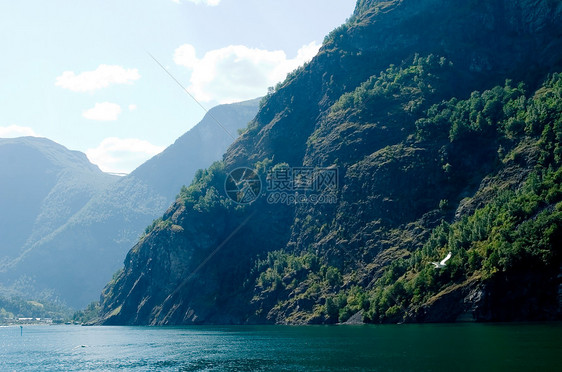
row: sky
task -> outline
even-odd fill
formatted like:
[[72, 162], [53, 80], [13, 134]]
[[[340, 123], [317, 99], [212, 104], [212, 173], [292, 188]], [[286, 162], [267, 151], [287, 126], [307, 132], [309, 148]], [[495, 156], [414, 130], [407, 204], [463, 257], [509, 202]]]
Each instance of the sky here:
[[283, 80], [286, 74], [313, 57], [320, 46], [325, 35], [345, 21], [354, 10], [354, 0], [48, 0], [0, 1], [0, 46], [3, 57], [0, 61], [0, 137], [38, 136], [48, 138], [71, 149], [84, 152], [92, 162], [105, 172], [127, 173], [164, 149], [201, 120], [206, 112], [168, 76], [158, 63], [162, 64], [195, 98], [206, 110], [220, 103], [232, 103], [265, 95], [267, 88]]

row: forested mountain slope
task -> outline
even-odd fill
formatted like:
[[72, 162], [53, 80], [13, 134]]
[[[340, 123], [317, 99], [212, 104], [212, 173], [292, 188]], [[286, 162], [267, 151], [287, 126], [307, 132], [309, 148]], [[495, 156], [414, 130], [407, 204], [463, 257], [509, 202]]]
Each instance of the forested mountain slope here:
[[[560, 315], [558, 296], [562, 219], [561, 160], [562, 121], [562, 57], [562, 5], [561, 1], [497, 0], [457, 1], [433, 0], [359, 1], [351, 20], [328, 35], [318, 55], [305, 68], [297, 69], [265, 99], [256, 117], [220, 161], [200, 174], [128, 254], [122, 271], [103, 289], [101, 322], [105, 324], [278, 323], [343, 323], [355, 314], [366, 322], [553, 319]], [[253, 203], [237, 203], [225, 192], [237, 167], [251, 167], [257, 176], [246, 184], [252, 186], [259, 177], [263, 188]], [[290, 195], [303, 195], [296, 203], [287, 202], [271, 191], [279, 176], [300, 174], [286, 187]], [[305, 170], [312, 170], [314, 186], [328, 174], [337, 174], [337, 181], [328, 188], [300, 188]], [[444, 258], [449, 251], [453, 255], [444, 268], [437, 269], [430, 263]]]

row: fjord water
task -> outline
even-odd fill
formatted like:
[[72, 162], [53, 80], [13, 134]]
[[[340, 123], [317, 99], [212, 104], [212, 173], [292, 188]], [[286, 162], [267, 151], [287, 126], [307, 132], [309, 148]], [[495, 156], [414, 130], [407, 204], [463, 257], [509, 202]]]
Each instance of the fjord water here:
[[543, 324], [452, 324], [361, 326], [306, 326], [302, 327], [280, 326], [178, 327], [161, 328], [139, 327], [27, 326], [21, 336], [19, 327], [0, 327], [0, 371], [267, 371], [364, 371], [552, 371], [559, 370], [562, 352], [562, 323]]

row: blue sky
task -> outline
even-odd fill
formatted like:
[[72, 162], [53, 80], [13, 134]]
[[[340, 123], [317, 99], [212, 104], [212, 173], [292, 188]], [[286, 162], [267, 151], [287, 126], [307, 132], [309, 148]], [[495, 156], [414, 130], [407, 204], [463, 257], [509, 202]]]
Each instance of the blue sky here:
[[327, 33], [345, 21], [353, 11], [355, 0], [72, 0], [26, 1], [0, 1], [0, 41], [3, 57], [0, 61], [0, 137], [35, 135], [49, 138], [71, 149], [82, 151], [104, 171], [128, 172], [169, 145], [201, 119], [205, 112], [149, 57], [149, 52], [161, 63], [206, 107], [253, 98], [265, 94], [268, 87], [283, 79], [287, 73], [313, 56]]

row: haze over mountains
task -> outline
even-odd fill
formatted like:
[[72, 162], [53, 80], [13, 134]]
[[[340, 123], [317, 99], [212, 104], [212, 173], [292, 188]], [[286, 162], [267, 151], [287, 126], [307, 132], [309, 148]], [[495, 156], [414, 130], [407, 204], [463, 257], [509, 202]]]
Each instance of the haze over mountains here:
[[97, 299], [103, 286], [121, 265], [126, 252], [151, 222], [162, 213], [175, 198], [182, 185], [189, 185], [196, 171], [219, 159], [237, 134], [256, 114], [259, 99], [234, 104], [218, 106], [210, 110], [203, 120], [160, 154], [149, 160], [124, 178], [103, 173], [80, 152], [71, 151], [47, 139], [30, 137], [11, 139], [0, 139], [0, 214], [0, 286], [4, 293], [17, 293], [25, 297], [59, 299], [72, 307], [79, 308]]
[[0, 252], [2, 252], [2, 264], [4, 269], [14, 264], [23, 252], [28, 242], [39, 240], [55, 230], [86, 205], [89, 199], [119, 179], [119, 177], [106, 174], [100, 171], [98, 167], [90, 163], [84, 154], [76, 151], [70, 151], [64, 147], [44, 138], [24, 137], [12, 139], [0, 139], [0, 171], [2, 178], [0, 185]]

